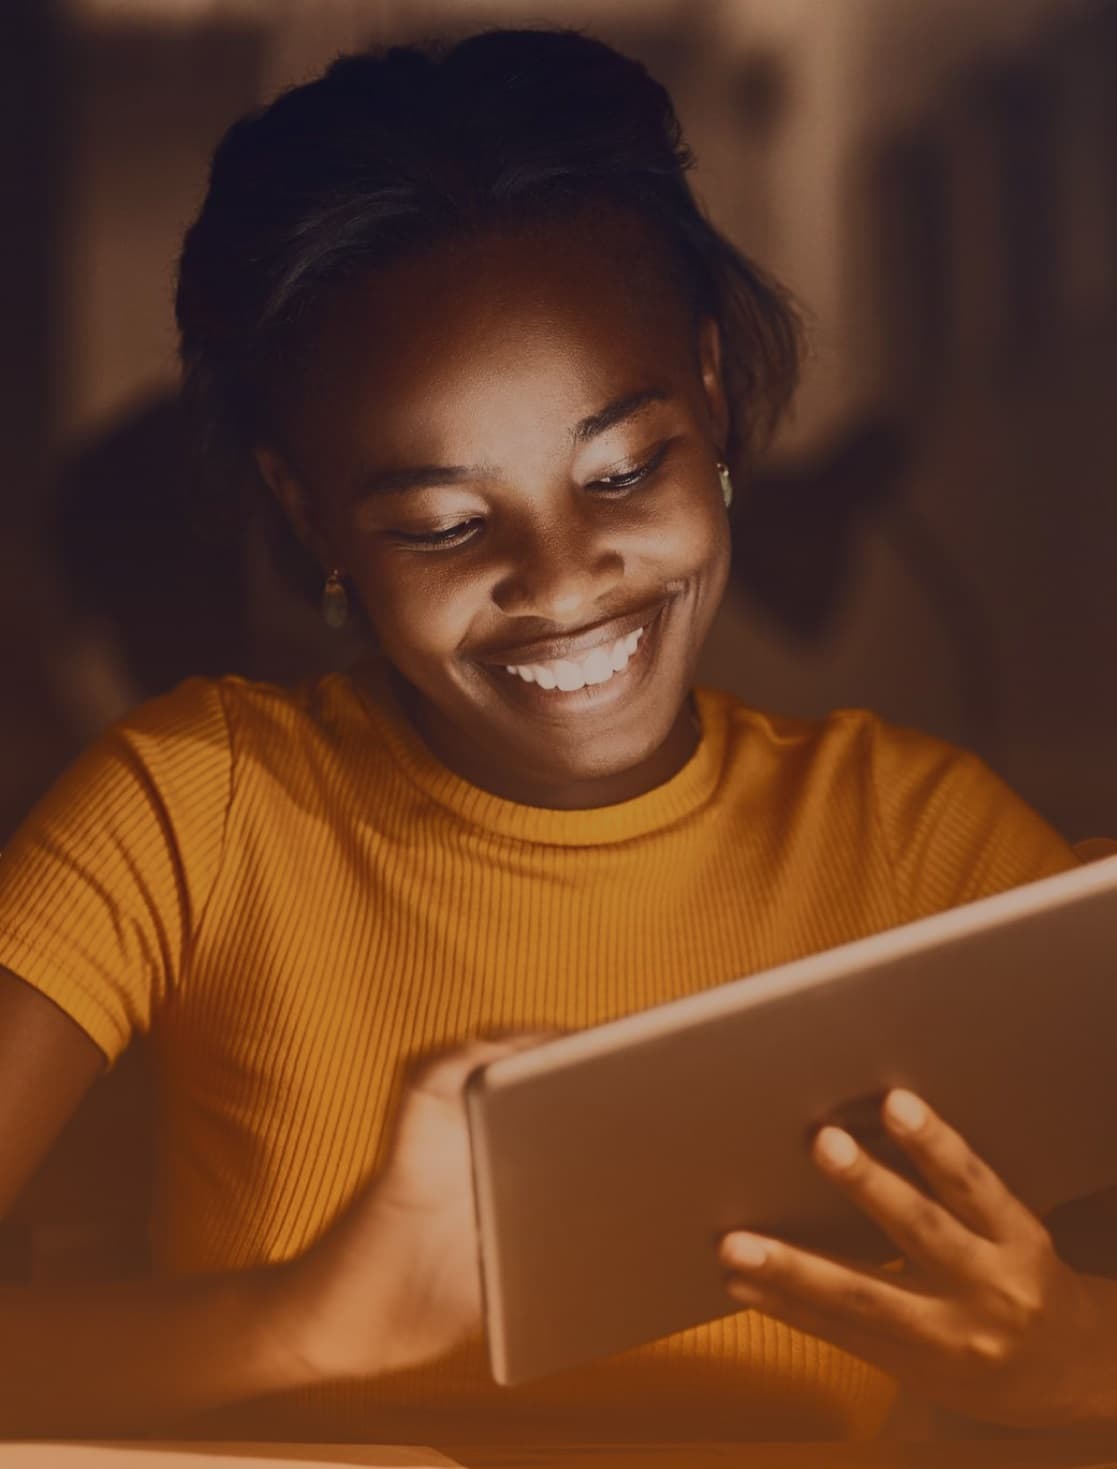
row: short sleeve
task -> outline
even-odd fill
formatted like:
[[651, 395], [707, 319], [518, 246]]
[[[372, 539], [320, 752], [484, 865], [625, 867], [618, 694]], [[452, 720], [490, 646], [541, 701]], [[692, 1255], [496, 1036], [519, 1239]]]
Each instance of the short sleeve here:
[[1080, 863], [1069, 843], [975, 755], [916, 732], [876, 723], [873, 733], [873, 781], [883, 840], [891, 860], [905, 921], [928, 915], [1073, 868]]
[[187, 969], [193, 935], [219, 869], [232, 786], [232, 757], [220, 686], [213, 680], [192, 679], [112, 726], [61, 778], [26, 819], [0, 857], [0, 963], [48, 997], [82, 1027], [112, 1062], [136, 1033], [147, 1032]]

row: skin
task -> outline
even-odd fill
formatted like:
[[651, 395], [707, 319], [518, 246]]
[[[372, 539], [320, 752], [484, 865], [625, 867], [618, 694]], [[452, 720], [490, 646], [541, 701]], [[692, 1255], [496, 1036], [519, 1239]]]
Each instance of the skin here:
[[738, 1230], [725, 1236], [718, 1247], [730, 1297], [739, 1305], [759, 1309], [876, 1364], [946, 1408], [1009, 1426], [1043, 1428], [1117, 1424], [1117, 1282], [1075, 1272], [1059, 1259], [1047, 1230], [961, 1138], [920, 1098], [899, 1089], [886, 1096], [881, 1113], [886, 1128], [912, 1159], [934, 1196], [933, 1200], [875, 1160], [844, 1129], [824, 1126], [813, 1141], [812, 1158], [823, 1173], [885, 1231], [903, 1258], [902, 1270], [866, 1269]]
[[[729, 535], [716, 469], [727, 429], [717, 327], [706, 321], [697, 331], [674, 290], [661, 287], [649, 308], [645, 277], [654, 266], [639, 224], [598, 213], [535, 232], [485, 236], [441, 248], [360, 281], [336, 298], [314, 345], [308, 388], [287, 445], [262, 445], [257, 456], [262, 472], [321, 565], [343, 569], [402, 685], [411, 719], [439, 759], [475, 784], [514, 802], [558, 808], [600, 807], [636, 797], [669, 779], [692, 754], [697, 735], [688, 700], [696, 661], [722, 596], [729, 565]], [[646, 627], [639, 655], [619, 679], [574, 693], [544, 690], [505, 672], [512, 666], [585, 653], [587, 643], [610, 643], [639, 624]], [[598, 433], [586, 421], [635, 394], [659, 394]], [[413, 487], [394, 493], [364, 493], [370, 479], [405, 475]]]
[[[415, 727], [450, 766], [501, 796], [560, 807], [606, 805], [638, 795], [669, 779], [689, 757], [698, 738], [687, 707], [694, 662], [724, 589], [730, 544], [715, 466], [726, 431], [716, 326], [694, 323], [654, 269], [654, 250], [632, 223], [600, 216], [531, 239], [522, 235], [479, 240], [356, 283], [333, 303], [283, 442], [259, 445], [259, 465], [323, 566], [343, 568], [395, 670]], [[340, 1378], [375, 1376], [442, 1357], [480, 1328], [480, 1289], [463, 1087], [470, 1070], [540, 1037], [483, 1039], [427, 1063], [404, 1091], [386, 1164], [309, 1250], [281, 1264], [205, 1277], [51, 1291], [32, 1286], [0, 1293], [0, 1436], [117, 1435], [175, 1423], [206, 1408]], [[0, 1131], [0, 1200], [15, 1195], [102, 1061], [79, 1027], [17, 978], [0, 976], [0, 1053], [33, 1058], [35, 1065], [0, 1068], [0, 1114], [33, 1124]], [[500, 667], [532, 643], [539, 658], [617, 636], [646, 624], [647, 655], [608, 685], [548, 701]], [[388, 496], [364, 491], [369, 476], [432, 464], [474, 465], [472, 472]], [[468, 521], [471, 535], [458, 547], [415, 540]]]
[[[324, 569], [343, 567], [401, 684], [414, 725], [443, 762], [477, 785], [510, 800], [556, 808], [606, 805], [638, 795], [671, 777], [695, 747], [686, 699], [697, 657], [725, 585], [729, 545], [714, 467], [727, 425], [715, 324], [693, 325], [665, 279], [648, 290], [655, 257], [634, 222], [609, 215], [517, 234], [484, 236], [443, 248], [355, 284], [336, 300], [315, 346], [313, 383], [288, 443], [260, 446], [259, 467]], [[907, 1262], [901, 1277], [823, 1259], [779, 1242], [733, 1233], [719, 1245], [730, 1296], [847, 1348], [956, 1409], [1012, 1425], [1117, 1420], [1117, 1288], [1063, 1266], [1042, 1226], [941, 1120], [910, 1094], [896, 1094], [885, 1109], [885, 1123], [918, 1164], [939, 1200], [935, 1204], [858, 1149], [850, 1135], [825, 1128], [814, 1145], [815, 1162], [892, 1237]], [[505, 663], [559, 655], [584, 629], [628, 628], [651, 611], [654, 616], [640, 677], [604, 686], [608, 697], [541, 692], [502, 671]], [[578, 425], [614, 402], [651, 387], [665, 395], [592, 439], [579, 438]], [[423, 1238], [422, 1217], [445, 1215], [444, 1191], [411, 1193], [409, 1232]], [[664, 461], [640, 483], [616, 494], [606, 481], [648, 463], [665, 444]], [[357, 488], [384, 474], [403, 475], [414, 486], [401, 493], [362, 495]], [[468, 466], [447, 485], [419, 467]]]
[[[409, 715], [434, 751], [463, 776], [508, 799], [557, 807], [610, 805], [669, 780], [695, 747], [687, 700], [694, 663], [725, 584], [729, 539], [714, 466], [727, 428], [715, 324], [693, 324], [656, 268], [655, 253], [631, 221], [595, 215], [546, 232], [478, 238], [351, 284], [322, 325], [306, 386], [279, 439], [259, 445], [259, 465], [323, 566], [345, 570], [398, 677]], [[310, 1248], [289, 1262], [216, 1276], [0, 1292], [0, 1437], [119, 1436], [168, 1426], [212, 1407], [341, 1378], [366, 1378], [435, 1360], [479, 1331], [480, 1293], [463, 1086], [470, 1071], [541, 1036], [480, 1040], [424, 1064], [405, 1088], [386, 1165]], [[843, 1167], [826, 1158], [836, 1130], [820, 1133], [815, 1155], [832, 1180], [884, 1227], [906, 1259], [903, 1273], [885, 1277], [771, 1242], [728, 1235], [720, 1247], [732, 1301], [758, 1307], [866, 1357], [943, 1402], [1001, 1423], [1117, 1422], [1117, 1287], [1068, 1271], [1038, 1223], [933, 1113], [906, 1123], [900, 1110], [885, 1117], [938, 1196], [934, 1206], [856, 1148]], [[15, 1196], [103, 1062], [80, 1028], [16, 976], [0, 973], [0, 1117], [20, 1120], [0, 1132], [0, 1207]], [[504, 674], [499, 663], [534, 641], [553, 653], [648, 617], [647, 656], [602, 690], [553, 698]], [[390, 496], [357, 493], [369, 476], [434, 464], [484, 466], [484, 471]], [[576, 428], [608, 405], [651, 386], [665, 394], [595, 436]], [[405, 539], [466, 523], [480, 528], [453, 548]], [[654, 473], [616, 484], [670, 446]]]

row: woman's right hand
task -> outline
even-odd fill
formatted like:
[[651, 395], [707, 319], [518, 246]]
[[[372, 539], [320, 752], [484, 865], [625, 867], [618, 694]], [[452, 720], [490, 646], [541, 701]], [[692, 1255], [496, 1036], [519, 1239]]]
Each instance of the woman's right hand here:
[[277, 1328], [287, 1336], [290, 1347], [321, 1380], [378, 1374], [419, 1365], [448, 1353], [480, 1330], [481, 1289], [464, 1088], [468, 1075], [480, 1065], [550, 1039], [547, 1033], [475, 1042], [431, 1060], [416, 1073], [402, 1098], [393, 1143], [385, 1166], [348, 1209], [306, 1253], [279, 1269], [274, 1281], [280, 1294]]

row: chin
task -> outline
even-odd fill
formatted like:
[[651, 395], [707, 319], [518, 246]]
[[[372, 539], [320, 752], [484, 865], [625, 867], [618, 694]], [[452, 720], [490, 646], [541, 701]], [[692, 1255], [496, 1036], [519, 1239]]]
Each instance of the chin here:
[[666, 741], [674, 724], [674, 716], [663, 729], [649, 732], [645, 726], [635, 738], [610, 738], [608, 731], [595, 737], [588, 730], [585, 740], [580, 742], [565, 755], [552, 741], [544, 748], [526, 748], [521, 744], [514, 750], [508, 749], [509, 768], [522, 770], [535, 781], [558, 789], [572, 785], [620, 778], [653, 760]]

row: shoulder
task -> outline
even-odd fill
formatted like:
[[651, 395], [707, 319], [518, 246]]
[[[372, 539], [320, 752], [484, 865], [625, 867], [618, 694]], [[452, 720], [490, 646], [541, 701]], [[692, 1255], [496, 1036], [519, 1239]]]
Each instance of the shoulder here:
[[892, 724], [868, 709], [840, 708], [819, 717], [804, 717], [759, 709], [721, 691], [704, 691], [702, 696], [720, 708], [729, 730], [729, 756], [756, 762], [761, 759], [803, 776], [810, 775], [825, 782], [840, 781], [861, 784], [869, 780], [890, 783], [962, 767], [977, 768], [982, 765], [975, 756], [941, 739], [918, 730]]
[[107, 728], [87, 753], [121, 744], [158, 760], [193, 755], [204, 760], [207, 751], [214, 755], [227, 750], [231, 738], [224, 686], [228, 679], [191, 677], [166, 693], [155, 697], [130, 710]]
[[100, 744], [123, 743], [162, 765], [204, 765], [245, 759], [265, 759], [279, 748], [289, 761], [299, 748], [320, 739], [328, 740], [344, 722], [348, 712], [341, 676], [327, 675], [291, 687], [228, 675], [219, 677], [191, 677], [169, 691], [136, 707], [107, 730]]
[[191, 678], [167, 693], [139, 705], [109, 725], [58, 778], [24, 820], [3, 853], [5, 873], [10, 875], [17, 863], [49, 852], [87, 853], [91, 860], [107, 861], [121, 851], [149, 852], [153, 843], [193, 845], [203, 835], [220, 831], [231, 796], [230, 727], [218, 679]]
[[905, 917], [919, 916], [1066, 870], [1078, 861], [1066, 840], [978, 755], [926, 732], [894, 724], [865, 709], [840, 709], [813, 720], [755, 710], [726, 695], [720, 695], [730, 730], [730, 760], [753, 781], [763, 781], [770, 800], [789, 809], [824, 809], [831, 819], [841, 808], [859, 810], [863, 835], [879, 844], [889, 863]]
[[723, 691], [702, 690], [702, 699], [720, 711], [727, 722], [733, 747], [749, 747], [753, 755], [764, 749], [791, 760], [830, 763], [850, 774], [871, 768], [889, 780], [914, 773], [960, 768], [976, 771], [988, 770], [976, 755], [943, 739], [917, 729], [891, 723], [873, 711], [862, 708], [838, 708], [818, 717], [805, 717], [756, 708]]
[[192, 676], [167, 692], [138, 705], [115, 722], [106, 733], [171, 746], [199, 739], [209, 739], [229, 744], [236, 730], [262, 727], [293, 715], [308, 701], [307, 688], [291, 688], [249, 680], [236, 674], [217, 677]]
[[217, 801], [222, 800], [230, 829], [237, 832], [258, 831], [263, 838], [282, 820], [308, 814], [332, 826], [353, 820], [359, 804], [361, 820], [379, 820], [383, 800], [391, 801], [396, 770], [381, 721], [370, 717], [370, 708], [350, 674], [331, 672], [288, 686], [230, 676], [213, 679], [194, 678], [136, 710], [118, 725], [115, 735], [144, 766], [155, 783], [179, 800], [202, 801], [217, 820]]
[[[5, 857], [29, 840], [89, 841], [99, 848], [111, 840], [131, 839], [143, 828], [156, 829], [185, 842], [220, 830], [235, 796], [242, 764], [250, 768], [279, 746], [277, 732], [296, 723], [314, 726], [314, 688], [290, 689], [231, 677], [190, 677], [168, 692], [144, 702], [114, 721], [85, 749], [40, 800], [10, 842]], [[288, 759], [293, 742], [284, 741]]]

